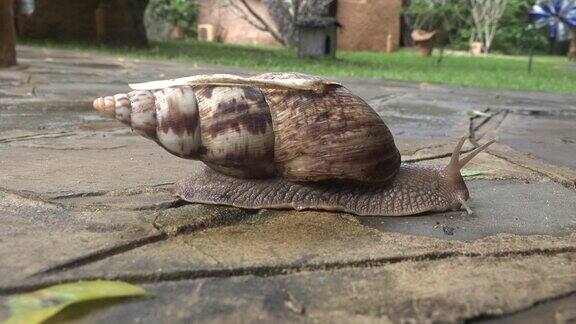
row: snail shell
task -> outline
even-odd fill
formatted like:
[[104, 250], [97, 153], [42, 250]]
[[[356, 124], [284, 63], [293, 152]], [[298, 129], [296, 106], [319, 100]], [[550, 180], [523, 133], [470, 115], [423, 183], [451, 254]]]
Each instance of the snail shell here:
[[396, 175], [400, 166], [400, 155], [389, 129], [378, 115], [368, 104], [341, 85], [332, 84], [321, 91], [305, 91], [288, 87], [266, 87], [259, 84], [296, 83], [300, 80], [323, 81], [319, 78], [297, 73], [267, 73], [252, 78], [257, 85], [233, 85], [207, 84], [177, 85], [156, 91], [140, 90], [97, 99], [94, 103], [95, 108], [110, 115], [133, 128], [138, 133], [155, 141], [171, 153], [183, 158], [199, 160], [218, 172], [235, 177], [248, 178], [263, 178], [279, 176], [291, 181], [304, 182], [308, 181], [343, 180], [366, 182], [386, 182]]
[[[460, 171], [468, 162], [495, 141], [488, 141], [461, 158], [460, 151], [467, 137], [463, 137], [455, 147], [448, 165], [444, 168], [400, 164], [400, 155], [388, 127], [368, 104], [339, 84], [296, 73], [267, 73], [249, 79], [230, 75], [199, 76], [133, 85], [134, 92], [96, 99], [94, 107], [128, 125], [140, 134], [155, 141], [171, 153], [184, 158], [201, 160], [213, 170], [204, 169], [177, 183], [174, 192], [186, 201], [197, 203], [221, 204], [249, 208], [274, 208], [319, 209], [350, 212], [359, 215], [402, 216], [464, 208], [471, 213], [467, 203], [469, 192]], [[270, 178], [252, 180], [238, 178]]]

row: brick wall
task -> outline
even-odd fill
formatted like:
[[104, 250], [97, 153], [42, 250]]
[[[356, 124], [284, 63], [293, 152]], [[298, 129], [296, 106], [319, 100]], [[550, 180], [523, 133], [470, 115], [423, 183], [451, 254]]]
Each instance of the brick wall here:
[[[398, 50], [400, 39], [400, 24], [401, 0], [338, 0], [337, 17], [339, 21], [344, 27], [338, 31], [338, 49], [354, 51], [375, 51], [386, 52], [389, 46], [392, 51]], [[201, 0], [199, 16], [199, 22], [213, 25], [219, 32], [221, 41], [226, 43], [247, 44], [279, 44], [276, 40], [267, 33], [259, 30], [250, 25], [233, 12], [230, 8], [222, 5], [223, 1]], [[273, 22], [259, 0], [250, 0], [249, 3], [269, 21]], [[386, 43], [390, 34], [390, 46]]]
[[[76, 40], [97, 40], [95, 11], [98, 5], [99, 0], [36, 0], [36, 7], [34, 13], [30, 16], [18, 16], [18, 34], [26, 37]], [[135, 37], [127, 0], [114, 0], [110, 4], [105, 16], [105, 31], [104, 40], [109, 42], [122, 43], [133, 43]]]
[[338, 33], [338, 49], [354, 51], [376, 51], [383, 52], [387, 51], [388, 34], [390, 36], [391, 44], [391, 51], [398, 50], [400, 38], [400, 22], [401, 0], [339, 0], [338, 5], [337, 18], [343, 26]]
[[[242, 44], [278, 44], [278, 42], [268, 33], [259, 30], [251, 25], [239, 16], [229, 7], [224, 5], [225, 1], [209, 0], [199, 0], [199, 19], [198, 23], [203, 24], [209, 24], [213, 25], [219, 40], [225, 43]], [[256, 0], [248, 0], [247, 2], [259, 13], [263, 16], [264, 19], [274, 25], [274, 24], [267, 11], [260, 1]]]

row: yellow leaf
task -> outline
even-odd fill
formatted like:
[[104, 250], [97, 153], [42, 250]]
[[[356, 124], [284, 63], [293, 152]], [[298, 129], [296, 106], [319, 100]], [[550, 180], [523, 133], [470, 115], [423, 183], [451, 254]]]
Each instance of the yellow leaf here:
[[481, 175], [488, 173], [488, 172], [478, 170], [470, 169], [463, 169], [459, 172], [461, 173], [462, 177], [469, 177]]
[[139, 287], [120, 281], [113, 281], [97, 280], [95, 281], [83, 281], [52, 286], [30, 293], [19, 295], [12, 297], [8, 300], [11, 316], [5, 323], [8, 324], [32, 324], [41, 323], [53, 316], [62, 310], [74, 304], [90, 301], [115, 298], [146, 296], [147, 294], [145, 290]]

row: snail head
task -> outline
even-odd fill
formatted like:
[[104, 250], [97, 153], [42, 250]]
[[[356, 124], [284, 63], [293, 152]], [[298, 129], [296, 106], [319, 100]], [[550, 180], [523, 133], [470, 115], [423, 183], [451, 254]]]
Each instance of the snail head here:
[[497, 140], [493, 139], [475, 149], [467, 155], [461, 158], [460, 153], [462, 147], [469, 135], [466, 135], [460, 139], [453, 152], [449, 163], [444, 169], [443, 175], [444, 185], [442, 186], [447, 192], [446, 194], [450, 197], [452, 202], [451, 209], [454, 210], [458, 210], [463, 207], [470, 215], [473, 212], [467, 204], [467, 201], [470, 197], [468, 189], [461, 174], [460, 170], [471, 160], [490, 145]]

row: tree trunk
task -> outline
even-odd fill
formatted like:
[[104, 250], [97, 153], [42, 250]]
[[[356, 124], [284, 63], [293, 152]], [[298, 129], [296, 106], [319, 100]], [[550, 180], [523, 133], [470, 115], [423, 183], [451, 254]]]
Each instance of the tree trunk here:
[[16, 64], [16, 52], [15, 47], [16, 39], [16, 35], [14, 23], [13, 8], [13, 0], [0, 0], [0, 67], [4, 67], [14, 65]]
[[130, 45], [145, 47], [148, 45], [146, 30], [144, 23], [144, 13], [149, 0], [129, 0], [128, 5], [129, 3], [130, 12], [134, 34], [134, 38], [130, 43]]

